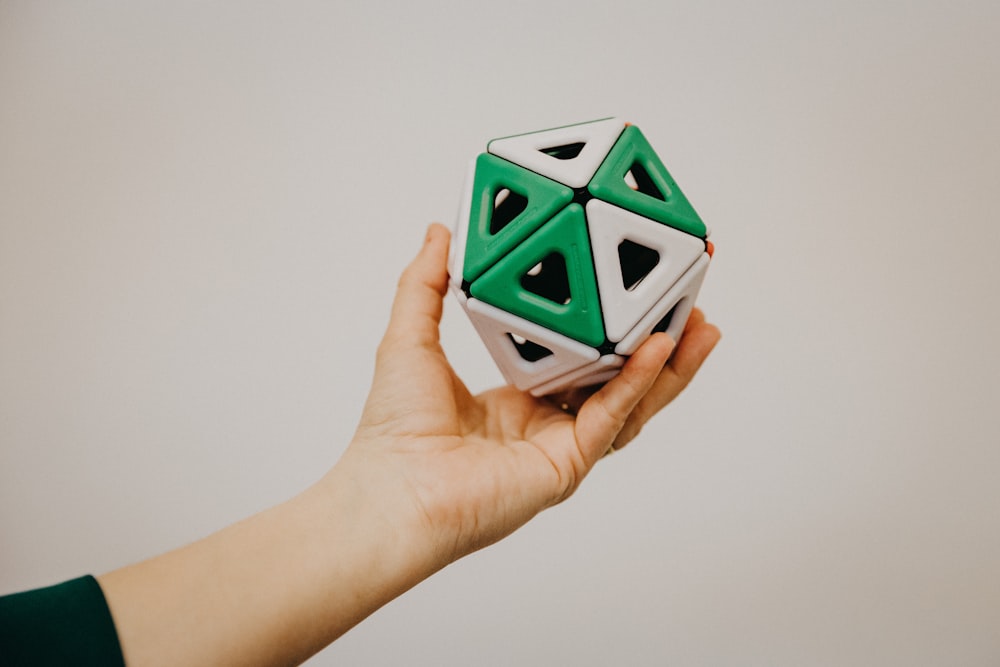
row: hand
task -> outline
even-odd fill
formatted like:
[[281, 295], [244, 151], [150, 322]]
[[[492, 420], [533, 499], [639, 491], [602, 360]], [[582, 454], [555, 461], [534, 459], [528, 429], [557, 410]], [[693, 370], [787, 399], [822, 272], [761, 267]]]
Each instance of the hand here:
[[569, 497], [600, 458], [632, 440], [649, 419], [683, 390], [721, 337], [699, 310], [693, 311], [678, 349], [666, 334], [654, 334], [630, 358], [619, 375], [601, 387], [578, 390], [552, 398], [537, 398], [508, 386], [473, 396], [457, 376], [440, 346], [438, 331], [447, 284], [448, 230], [441, 225], [431, 225], [420, 253], [401, 276], [387, 331], [378, 351], [374, 381], [356, 435], [337, 468], [348, 468], [381, 503], [390, 503], [389, 520], [408, 518], [430, 536], [438, 567], [505, 537], [542, 510]]
[[696, 310], [677, 349], [665, 334], [654, 335], [636, 351], [617, 376], [599, 389], [578, 390], [552, 400], [536, 398], [507, 386], [473, 397], [448, 364], [437, 338], [447, 280], [448, 231], [432, 225], [422, 250], [401, 278], [387, 333], [379, 348], [374, 381], [357, 433], [343, 457], [320, 481], [292, 499], [187, 546], [99, 577], [128, 664], [297, 664], [321, 649], [374, 611], [445, 565], [512, 532], [540, 511], [567, 498], [606, 451], [624, 446], [658, 410], [671, 401], [688, 383], [720, 337]]

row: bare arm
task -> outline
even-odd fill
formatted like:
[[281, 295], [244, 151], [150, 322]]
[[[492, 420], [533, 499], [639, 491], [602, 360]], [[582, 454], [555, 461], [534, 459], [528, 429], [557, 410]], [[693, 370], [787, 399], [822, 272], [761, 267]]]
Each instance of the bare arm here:
[[[374, 380], [358, 430], [343, 457], [319, 482], [293, 499], [191, 545], [99, 578], [113, 615], [128, 665], [297, 664], [323, 648], [379, 607], [453, 561], [511, 533], [542, 510], [567, 498], [610, 447], [620, 448], [637, 434], [644, 423], [685, 388], [720, 337], [696, 309], [675, 354], [673, 342], [664, 334], [653, 335], [630, 359], [620, 375], [599, 389], [562, 396], [559, 400], [537, 399], [507, 386], [473, 397], [448, 364], [437, 338], [447, 280], [448, 231], [438, 224], [431, 227], [421, 251], [401, 277], [387, 333], [379, 348]], [[559, 409], [567, 401], [575, 410]]]

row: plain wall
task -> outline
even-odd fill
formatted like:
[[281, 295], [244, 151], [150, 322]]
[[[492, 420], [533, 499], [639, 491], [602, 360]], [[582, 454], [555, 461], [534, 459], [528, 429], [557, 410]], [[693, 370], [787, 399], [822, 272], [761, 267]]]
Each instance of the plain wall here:
[[[1000, 179], [1000, 5], [994, 2], [524, 2], [486, 3], [14, 2], [0, 0], [0, 591], [7, 592], [107, 570], [185, 543], [293, 495], [331, 466], [352, 436], [397, 278], [432, 219], [453, 222], [467, 161], [495, 137], [617, 114], [639, 125], [709, 226], [718, 249], [699, 302], [725, 337], [695, 383], [624, 452], [602, 462], [575, 496], [497, 546], [468, 557], [386, 607], [319, 656], [311, 664], [502, 665], [992, 665], [1000, 656], [1000, 363], [998, 183]], [[456, 304], [448, 300], [443, 328], [445, 350], [473, 389], [496, 384], [500, 376]]]

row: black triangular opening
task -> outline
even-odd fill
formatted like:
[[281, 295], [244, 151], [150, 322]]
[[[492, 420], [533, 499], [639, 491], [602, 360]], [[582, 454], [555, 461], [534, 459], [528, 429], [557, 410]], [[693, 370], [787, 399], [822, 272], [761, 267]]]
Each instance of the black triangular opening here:
[[636, 190], [641, 193], [666, 202], [666, 194], [659, 189], [645, 168], [640, 162], [637, 161], [632, 164], [629, 171], [636, 184]]
[[658, 265], [660, 254], [655, 250], [626, 239], [619, 244], [618, 253], [621, 269], [624, 289], [631, 291]]
[[511, 333], [507, 333], [507, 337], [511, 340], [520, 356], [526, 361], [531, 362], [535, 362], [554, 354], [553, 351], [541, 345], [517, 335]]
[[521, 285], [524, 289], [558, 304], [564, 304], [569, 303], [571, 296], [566, 261], [564, 257], [556, 251], [547, 256], [521, 277]]
[[527, 208], [528, 200], [522, 195], [507, 188], [501, 188], [494, 197], [494, 206], [491, 214], [489, 231], [491, 235], [499, 232], [511, 222]]
[[585, 142], [573, 142], [575, 143], [566, 144], [540, 149], [540, 151], [552, 157], [562, 160], [569, 160], [577, 157], [585, 146]]
[[666, 332], [677, 309], [681, 302], [676, 303], [653, 328], [651, 333]]

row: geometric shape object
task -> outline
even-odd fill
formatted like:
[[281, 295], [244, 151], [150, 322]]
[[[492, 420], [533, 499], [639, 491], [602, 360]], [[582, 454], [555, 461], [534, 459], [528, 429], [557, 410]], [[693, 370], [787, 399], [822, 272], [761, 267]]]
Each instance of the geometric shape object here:
[[665, 331], [678, 341], [690, 315], [713, 250], [705, 226], [638, 128], [612, 118], [496, 139], [473, 161], [463, 192], [449, 266], [450, 286], [509, 383], [536, 395], [605, 382], [619, 372], [623, 363], [653, 331]]
[[615, 354], [606, 354], [589, 364], [573, 370], [565, 374], [530, 388], [530, 393], [535, 396], [542, 396], [577, 387], [585, 387], [605, 382], [618, 374], [625, 362], [626, 358]]
[[575, 203], [566, 207], [494, 264], [470, 285], [470, 293], [473, 297], [596, 348], [605, 341], [601, 310], [584, 210]]
[[465, 302], [465, 309], [470, 319], [507, 381], [522, 390], [590, 364], [599, 357], [596, 349], [471, 297]]
[[615, 348], [615, 353], [623, 355], [631, 355], [647, 337], [658, 331], [665, 331], [675, 342], [679, 342], [685, 325], [692, 310], [706, 274], [710, 259], [708, 253], [702, 253], [698, 259], [653, 306], [618, 343]]
[[[586, 211], [596, 275], [602, 306], [606, 336], [612, 342], [620, 341], [705, 251], [705, 242], [699, 238], [597, 199], [592, 199], [587, 204]], [[623, 267], [624, 260], [634, 260], [635, 267]]]
[[[706, 238], [707, 229], [657, 155], [637, 127], [629, 125], [624, 130], [589, 184], [587, 189], [594, 197], [638, 213], [653, 220], [669, 225], [700, 238]], [[631, 188], [628, 180], [636, 186]]]
[[573, 192], [565, 186], [516, 166], [506, 160], [484, 153], [477, 158], [469, 202], [468, 225], [461, 278], [471, 283], [498, 259], [526, 238], [572, 199]]
[[600, 120], [492, 140], [487, 147], [488, 152], [575, 189], [585, 187], [596, 172], [625, 127], [625, 122], [612, 117]]

